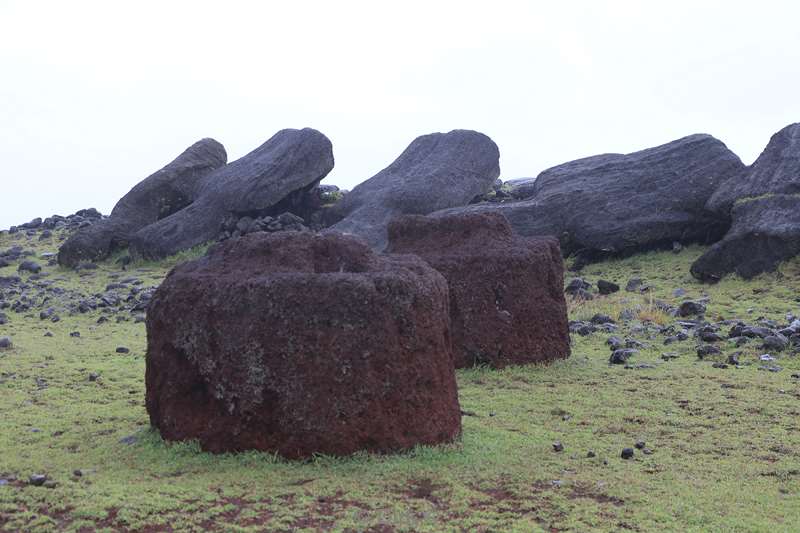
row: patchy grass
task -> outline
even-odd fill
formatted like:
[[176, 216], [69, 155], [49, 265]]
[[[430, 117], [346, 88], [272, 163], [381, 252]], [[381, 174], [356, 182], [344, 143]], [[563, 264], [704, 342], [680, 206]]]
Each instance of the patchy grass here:
[[[102, 311], [71, 315], [62, 312], [60, 323], [39, 320], [38, 309], [26, 316], [8, 312], [12, 322], [0, 327], [0, 336], [12, 336], [15, 348], [0, 353], [0, 479], [11, 480], [0, 486], [0, 531], [207, 531], [622, 531], [796, 531], [800, 518], [800, 387], [791, 374], [800, 370], [797, 356], [779, 355], [780, 373], [759, 371], [756, 345], [742, 347], [742, 368], [717, 369], [695, 357], [693, 340], [664, 347], [660, 337], [633, 331], [643, 321], [668, 324], [675, 321], [656, 306], [657, 299], [675, 305], [686, 297], [673, 297], [673, 289], [684, 288], [688, 297], [710, 297], [708, 319], [782, 319], [787, 312], [799, 312], [800, 262], [786, 263], [779, 272], [748, 282], [729, 277], [716, 285], [699, 285], [688, 273], [688, 266], [703, 250], [692, 246], [680, 254], [654, 253], [588, 266], [581, 275], [594, 282], [601, 277], [624, 285], [630, 277], [641, 277], [652, 289], [645, 294], [623, 292], [582, 303], [570, 302], [570, 318], [586, 318], [600, 312], [616, 317], [624, 309], [635, 309], [638, 319], [619, 331], [647, 343], [634, 360], [653, 363], [656, 368], [632, 370], [607, 365], [606, 333], [573, 338], [573, 357], [546, 367], [518, 367], [497, 371], [481, 368], [458, 372], [464, 427], [463, 437], [453, 446], [423, 447], [395, 456], [319, 457], [307, 462], [288, 462], [269, 454], [212, 455], [201, 453], [193, 443], [167, 445], [150, 429], [144, 405], [145, 325], [131, 321], [96, 323]], [[177, 258], [165, 262], [131, 265], [125, 274], [111, 261], [81, 274], [47, 266], [48, 278], [69, 290], [91, 295], [122, 275], [136, 275], [147, 285], [157, 284]], [[0, 233], [0, 249], [19, 243], [40, 253], [57, 249], [58, 239], [41, 242]], [[642, 439], [653, 453], [622, 460], [619, 451]], [[26, 480], [39, 472], [56, 482], [55, 488], [33, 487]], [[661, 361], [662, 351], [676, 352], [678, 359]], [[0, 277], [16, 273], [14, 266], [0, 269]], [[735, 348], [724, 342], [721, 360]], [[552, 451], [555, 440], [563, 442], [564, 452]], [[114, 351], [121, 344], [131, 349], [127, 355]]]

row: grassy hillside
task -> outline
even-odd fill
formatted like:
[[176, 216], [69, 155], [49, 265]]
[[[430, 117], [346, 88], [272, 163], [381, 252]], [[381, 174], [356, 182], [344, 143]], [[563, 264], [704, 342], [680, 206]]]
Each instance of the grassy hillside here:
[[[762, 317], [784, 323], [786, 313], [800, 314], [800, 261], [784, 265], [780, 272], [748, 282], [730, 278], [714, 286], [699, 285], [688, 275], [688, 266], [703, 250], [690, 247], [679, 254], [654, 253], [588, 266], [581, 275], [593, 282], [601, 277], [622, 284], [622, 292], [570, 306], [570, 319], [587, 319], [600, 312], [616, 318], [627, 309], [634, 317], [613, 334], [644, 343], [628, 366], [608, 364], [607, 332], [573, 336], [573, 357], [550, 366], [458, 371], [464, 431], [459, 443], [392, 456], [319, 457], [309, 462], [288, 462], [264, 453], [217, 456], [202, 453], [192, 444], [167, 445], [150, 429], [144, 405], [145, 329], [134, 313], [97, 310], [69, 313], [68, 304], [132, 276], [117, 292], [124, 297], [132, 287], [156, 286], [179, 257], [158, 264], [132, 265], [124, 273], [114, 261], [80, 273], [46, 265], [30, 311], [20, 314], [4, 309], [11, 321], [0, 327], [0, 337], [11, 336], [14, 348], [0, 351], [0, 531], [132, 531], [207, 530], [234, 531], [712, 531], [796, 531], [800, 520], [800, 385], [800, 360], [791, 349], [774, 355], [777, 359], [765, 366], [757, 340], [737, 348], [727, 339], [717, 343], [723, 353], [700, 361], [693, 338], [666, 346], [659, 328], [677, 321], [661, 309], [689, 298], [709, 297], [707, 321], [740, 319], [755, 325]], [[0, 233], [0, 250], [19, 244], [39, 254], [58, 250], [58, 233], [50, 240]], [[624, 291], [626, 281], [639, 276], [651, 289], [644, 294]], [[632, 460], [621, 459], [621, 450], [643, 440], [647, 453], [637, 448]], [[39, 317], [44, 297], [61, 320]], [[739, 351], [740, 366], [714, 367]], [[44, 487], [28, 483], [33, 474], [47, 475]], [[0, 277], [18, 274], [16, 263], [0, 269]], [[49, 282], [66, 290], [61, 295], [45, 291]], [[563, 451], [554, 451], [554, 441], [562, 443]], [[687, 296], [672, 296], [679, 287]], [[778, 372], [759, 368], [778, 365]], [[661, 359], [666, 351], [678, 358]]]

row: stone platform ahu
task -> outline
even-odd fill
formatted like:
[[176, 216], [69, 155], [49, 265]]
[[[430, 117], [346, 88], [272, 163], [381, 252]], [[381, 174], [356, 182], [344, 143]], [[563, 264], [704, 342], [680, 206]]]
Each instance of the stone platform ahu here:
[[232, 452], [252, 449], [277, 452], [288, 458], [304, 458], [316, 453], [344, 455], [358, 451], [387, 452], [451, 441], [460, 434], [461, 425], [449, 331], [447, 282], [439, 273], [414, 255], [378, 255], [358, 238], [335, 233], [285, 232], [251, 234], [215, 245], [205, 257], [177, 266], [154, 294], [147, 316], [146, 403], [151, 422], [166, 440], [197, 439], [207, 452]]
[[447, 278], [450, 295], [450, 313], [456, 367], [462, 368], [476, 364], [488, 364], [494, 367], [542, 362], [568, 357], [570, 353], [567, 313], [563, 287], [563, 262], [558, 241], [555, 237], [528, 238], [515, 235], [505, 217], [498, 213], [464, 213], [452, 215], [432, 216], [409, 215], [395, 219], [389, 226], [389, 241], [388, 252], [417, 254]]

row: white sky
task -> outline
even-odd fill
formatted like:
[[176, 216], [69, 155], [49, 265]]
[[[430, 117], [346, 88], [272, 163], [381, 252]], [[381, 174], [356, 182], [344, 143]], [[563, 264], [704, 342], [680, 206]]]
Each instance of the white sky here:
[[623, 1], [554, 2], [452, 1], [351, 2], [342, 0], [313, 2], [154, 1], [0, 1], [0, 228], [55, 213], [66, 214], [91, 205], [106, 213], [135, 183], [163, 166], [200, 137], [211, 136], [225, 144], [230, 161], [252, 150], [281, 128], [310, 126], [323, 131], [333, 142], [336, 167], [325, 181], [349, 188], [384, 168], [418, 135], [457, 128], [479, 129], [500, 146], [502, 179], [533, 176], [549, 166], [596, 153], [633, 151], [701, 131], [719, 137], [749, 165], [776, 130], [800, 119], [800, 3], [793, 1]]

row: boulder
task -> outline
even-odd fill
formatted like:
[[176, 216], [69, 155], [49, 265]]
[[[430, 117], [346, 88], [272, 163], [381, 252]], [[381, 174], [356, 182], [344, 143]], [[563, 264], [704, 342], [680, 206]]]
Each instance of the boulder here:
[[563, 283], [563, 264], [557, 240], [553, 238], [526, 238], [514, 235], [507, 220], [497, 213], [429, 217], [410, 214], [390, 222], [388, 253], [415, 253], [444, 275], [450, 289], [450, 315], [456, 368], [485, 364], [500, 368], [509, 365], [545, 362], [568, 357], [570, 353], [568, 325]]
[[750, 278], [760, 273], [775, 270], [779, 263], [800, 253], [800, 216], [797, 209], [800, 204], [800, 122], [786, 127], [774, 135], [765, 149], [742, 178], [728, 181], [717, 190], [707, 204], [709, 208], [721, 213], [729, 213], [732, 221], [730, 229], [723, 239], [713, 246], [694, 262], [690, 272], [701, 281], [715, 282], [728, 273], [736, 273], [745, 278]]
[[707, 206], [710, 210], [725, 214], [730, 212], [737, 200], [752, 198], [768, 194], [800, 194], [800, 123], [794, 123], [784, 128], [772, 136], [767, 146], [750, 168], [737, 177], [721, 184], [708, 201]]
[[98, 221], [75, 232], [59, 249], [58, 261], [61, 265], [73, 267], [83, 261], [97, 261], [107, 258], [113, 251], [127, 246], [132, 234], [144, 227], [170, 215], [187, 206], [194, 200], [202, 180], [215, 170], [225, 165], [227, 157], [224, 147], [214, 139], [206, 138], [192, 145], [165, 167], [144, 179], [118, 201], [109, 218]]
[[597, 283], [598, 290], [601, 295], [607, 295], [612, 294], [620, 290], [620, 286], [617, 284], [606, 280], [600, 279]]
[[194, 201], [186, 207], [139, 230], [131, 238], [131, 255], [152, 259], [162, 258], [180, 251], [217, 239], [223, 222], [230, 216], [236, 217], [273, 215], [283, 212], [284, 203], [292, 203], [292, 194], [303, 194], [312, 188], [331, 171], [334, 164], [331, 142], [321, 132], [308, 128], [300, 130], [292, 129], [281, 130], [254, 151], [206, 176], [199, 187]]
[[739, 174], [744, 167], [739, 158], [720, 141], [709, 135], [693, 135], [660, 146], [629, 154], [604, 154], [566, 163], [542, 172], [533, 183], [534, 194], [530, 199], [518, 202], [478, 205], [446, 211], [451, 212], [499, 212], [507, 217], [515, 231], [523, 236], [550, 235], [559, 237], [563, 253], [568, 255], [578, 253], [584, 261], [658, 247], [671, 247], [674, 242], [714, 242], [724, 234], [728, 226], [727, 218], [715, 216], [705, 210], [706, 201], [722, 182]]
[[447, 281], [416, 256], [377, 255], [360, 239], [333, 233], [287, 232], [251, 234], [215, 245], [207, 256], [176, 266], [154, 294], [147, 312], [146, 404], [151, 422], [166, 440], [197, 439], [204, 451], [231, 452], [251, 449], [277, 452], [288, 458], [308, 457], [316, 453], [344, 455], [358, 451], [387, 452], [451, 441], [460, 434], [460, 416], [449, 330]]
[[712, 246], [691, 265], [691, 274], [697, 279], [707, 282], [716, 282], [729, 273], [735, 273], [744, 278], [749, 279], [761, 273], [775, 270], [780, 263], [797, 255], [800, 251], [800, 196], [781, 194], [777, 194], [736, 202], [731, 213], [733, 222], [730, 230], [723, 239]]
[[387, 245], [387, 227], [391, 219], [402, 214], [423, 215], [446, 208], [466, 205], [474, 198], [489, 191], [499, 174], [499, 149], [490, 138], [478, 132], [466, 130], [455, 130], [448, 133], [434, 133], [416, 138], [394, 162], [376, 175], [357, 186], [332, 207], [330, 215], [334, 230], [361, 236], [376, 250], [382, 251]]

